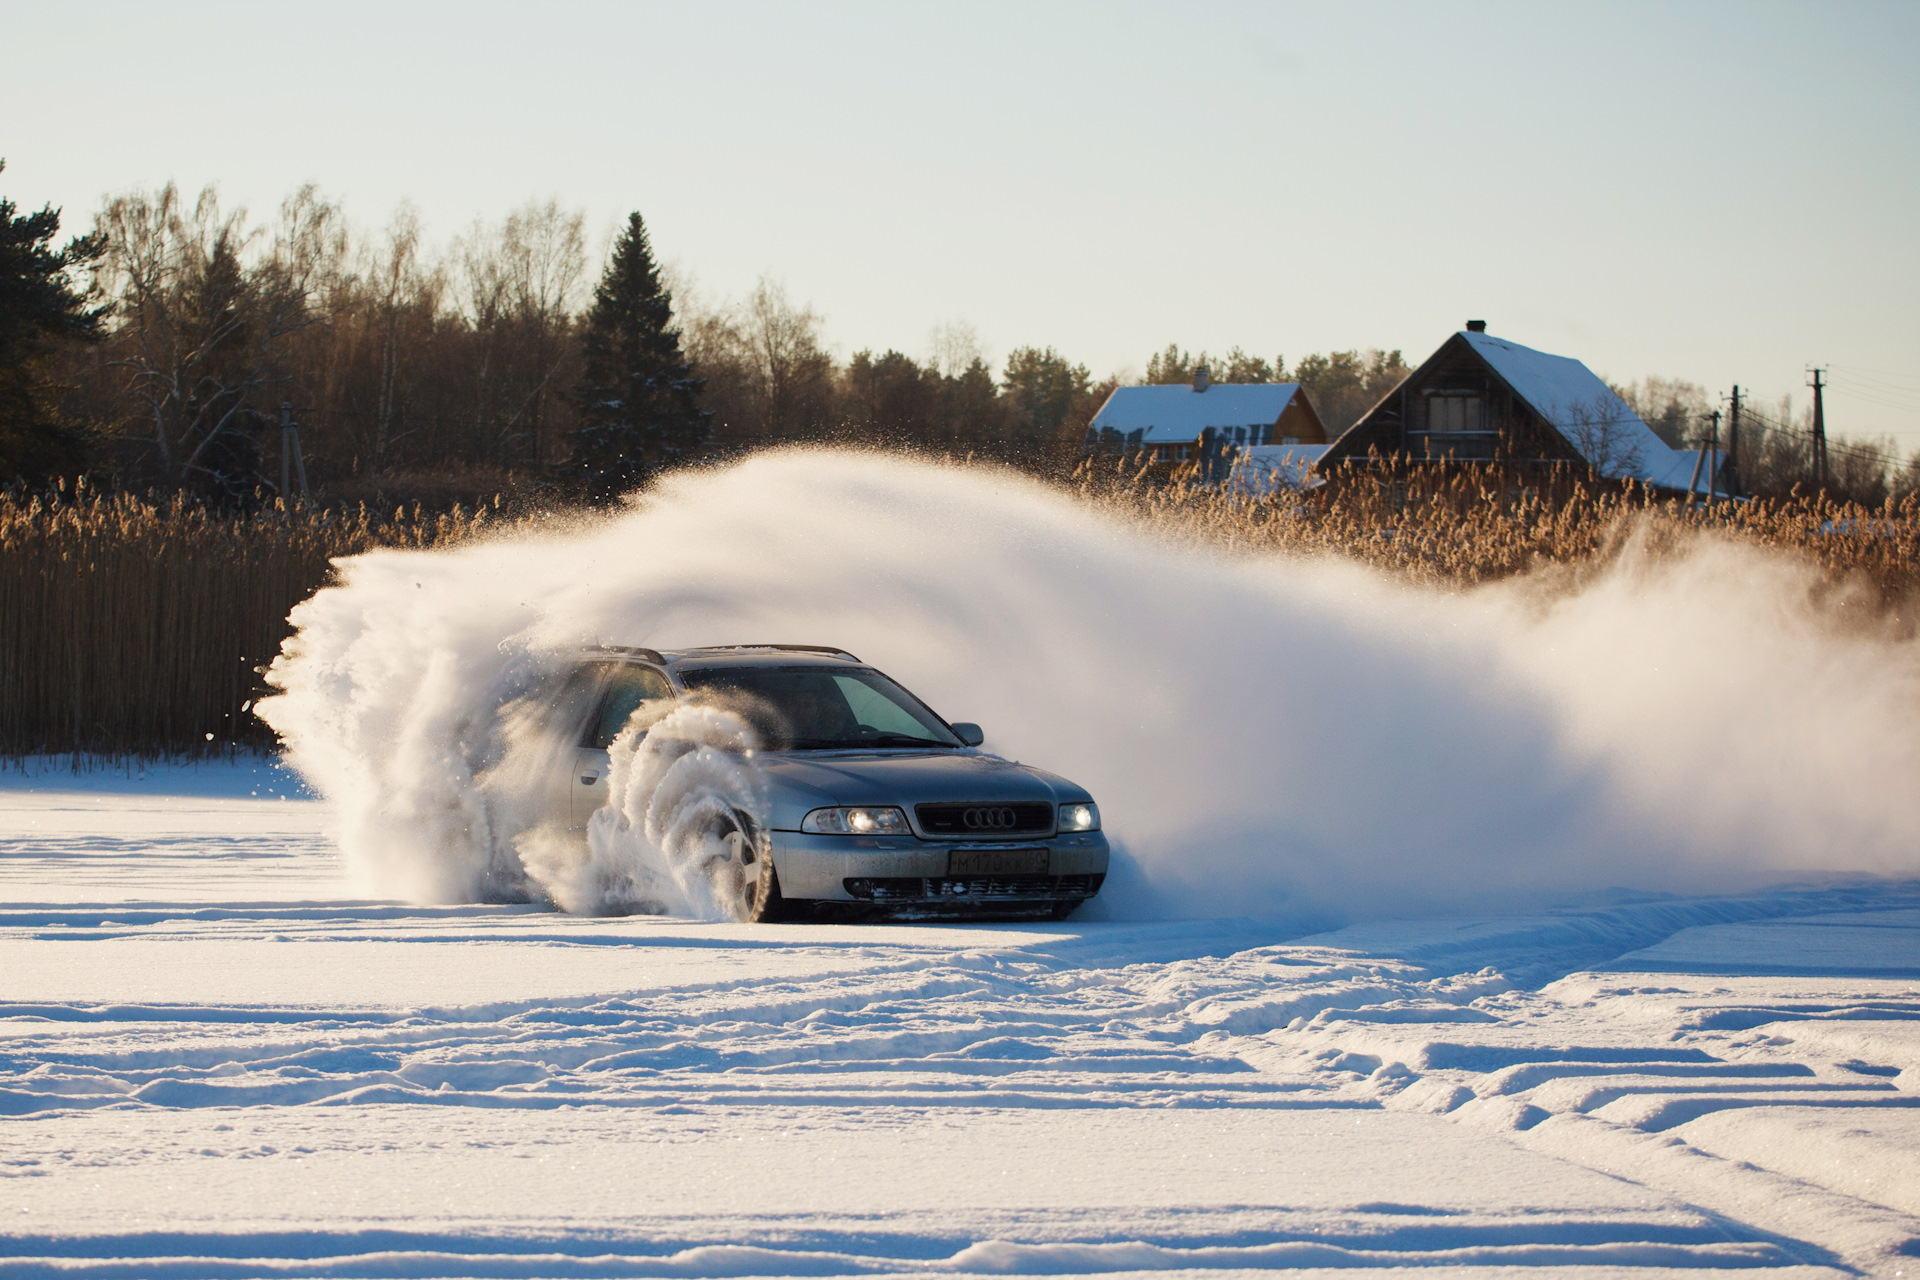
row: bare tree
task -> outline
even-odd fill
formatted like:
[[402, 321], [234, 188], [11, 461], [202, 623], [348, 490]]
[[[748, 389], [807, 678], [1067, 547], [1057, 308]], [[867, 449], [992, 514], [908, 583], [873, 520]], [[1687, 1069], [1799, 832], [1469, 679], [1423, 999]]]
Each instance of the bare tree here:
[[115, 307], [118, 321], [108, 360], [128, 375], [128, 389], [141, 411], [152, 470], [171, 483], [197, 487], [232, 501], [263, 482], [256, 428], [270, 416], [268, 386], [280, 379], [274, 362], [289, 336], [321, 319], [309, 304], [325, 273], [336, 268], [345, 247], [337, 209], [307, 186], [285, 201], [268, 248], [260, 250], [261, 231], [247, 226], [244, 208], [223, 214], [214, 188], [206, 188], [189, 211], [172, 183], [156, 192], [132, 192], [110, 200], [96, 226], [108, 243], [100, 283]]
[[724, 448], [737, 448], [756, 438], [758, 419], [758, 375], [734, 306], [710, 303], [690, 273], [671, 265], [662, 271], [663, 279], [674, 297], [683, 348], [694, 375], [706, 379], [701, 406], [712, 413], [710, 424], [715, 443]]
[[516, 209], [495, 229], [479, 223], [457, 245], [463, 316], [473, 335], [471, 361], [473, 434], [489, 455], [503, 458], [522, 457], [538, 466], [548, 462], [559, 434], [549, 420], [555, 405], [566, 401], [557, 391], [570, 383], [575, 313], [586, 269], [584, 217], [550, 200]]
[[759, 431], [763, 438], [807, 438], [822, 435], [830, 423], [833, 406], [832, 360], [821, 342], [822, 318], [809, 307], [793, 305], [781, 284], [763, 276], [741, 309], [738, 324], [757, 384]]
[[1647, 461], [1642, 434], [1634, 428], [1637, 424], [1619, 398], [1612, 394], [1596, 393], [1591, 401], [1573, 407], [1559, 425], [1568, 439], [1598, 473], [1609, 478], [1640, 476]]
[[1667, 445], [1676, 448], [1698, 447], [1711, 407], [1708, 395], [1702, 387], [1684, 379], [1650, 376], [1639, 381], [1611, 388]]
[[477, 220], [469, 234], [455, 244], [461, 288], [459, 300], [461, 315], [473, 337], [469, 359], [471, 363], [472, 434], [490, 456], [499, 452], [503, 442], [495, 408], [495, 379], [507, 307], [508, 287], [497, 235]]
[[552, 450], [546, 410], [557, 386], [565, 385], [558, 376], [574, 354], [573, 334], [575, 309], [583, 283], [586, 264], [584, 217], [579, 211], [563, 211], [551, 198], [543, 205], [532, 202], [507, 217], [502, 236], [510, 294], [524, 354], [523, 390], [514, 414], [531, 438], [531, 455], [536, 464], [544, 464]]
[[964, 321], [955, 320], [936, 324], [930, 334], [928, 367], [945, 379], [959, 378], [976, 360], [986, 367], [991, 362], [973, 327]]
[[383, 461], [397, 433], [403, 336], [409, 315], [417, 309], [419, 299], [430, 287], [420, 261], [420, 228], [417, 213], [410, 204], [403, 204], [388, 227], [383, 253], [373, 265], [372, 277], [377, 292], [376, 317], [379, 345], [379, 369], [374, 411], [373, 457]]

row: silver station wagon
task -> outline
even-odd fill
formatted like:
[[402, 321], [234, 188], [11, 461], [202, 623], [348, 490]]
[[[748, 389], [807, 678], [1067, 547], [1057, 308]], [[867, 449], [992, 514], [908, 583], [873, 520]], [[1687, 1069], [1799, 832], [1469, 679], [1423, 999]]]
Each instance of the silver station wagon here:
[[742, 805], [715, 832], [739, 864], [740, 918], [751, 920], [901, 916], [1065, 917], [1100, 890], [1110, 862], [1098, 808], [1087, 791], [1059, 776], [979, 750], [984, 735], [977, 724], [947, 722], [899, 684], [841, 649], [802, 645], [743, 645], [668, 651], [637, 648], [595, 649], [570, 683], [576, 720], [585, 721], [565, 779], [569, 825], [583, 835], [591, 815], [608, 801], [609, 745], [638, 710], [653, 702], [705, 702], [734, 711], [751, 724], [764, 745], [755, 758], [767, 786], [761, 819]]

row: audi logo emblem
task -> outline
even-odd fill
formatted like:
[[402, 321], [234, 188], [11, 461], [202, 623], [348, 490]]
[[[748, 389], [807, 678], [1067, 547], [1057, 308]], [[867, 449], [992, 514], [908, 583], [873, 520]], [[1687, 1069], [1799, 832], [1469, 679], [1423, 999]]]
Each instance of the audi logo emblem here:
[[969, 830], [1009, 830], [1018, 825], [1018, 819], [1014, 809], [1007, 807], [982, 807], [966, 809], [963, 814], [963, 823]]

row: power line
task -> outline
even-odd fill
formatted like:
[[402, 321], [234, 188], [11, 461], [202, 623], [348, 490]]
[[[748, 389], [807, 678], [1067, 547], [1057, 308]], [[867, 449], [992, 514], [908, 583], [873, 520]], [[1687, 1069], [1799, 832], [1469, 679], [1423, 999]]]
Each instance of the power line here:
[[1828, 384], [1829, 390], [1838, 390], [1844, 393], [1848, 398], [1855, 399], [1880, 406], [1911, 412], [1920, 412], [1920, 398], [1906, 402], [1885, 398], [1882, 394], [1843, 383], [1841, 384]]
[[1920, 405], [1920, 392], [1888, 383], [1878, 383], [1846, 375], [1840, 384], [1829, 384], [1846, 388], [1858, 395], [1868, 395], [1885, 397], [1903, 402], [1907, 405]]
[[[1875, 458], [1897, 469], [1907, 465], [1908, 459], [1870, 446], [1850, 441], [1828, 443], [1828, 450]], [[1813, 437], [1814, 433], [1807, 429], [1779, 421], [1751, 408], [1744, 394], [1741, 400], [1741, 413], [1744, 420], [1754, 420], [1770, 430], [1804, 438]], [[1629, 425], [1636, 423], [1647, 426], [1645, 419], [1636, 414], [1628, 417], [1582, 419], [1571, 425], [1573, 429]], [[1712, 416], [1712, 411], [1683, 414], [1683, 420], [1689, 423], [1707, 423]], [[1831, 389], [1831, 384], [1823, 383], [1823, 389]]]
[[1892, 385], [1900, 386], [1904, 389], [1920, 391], [1920, 376], [1909, 373], [1897, 373], [1841, 363], [1832, 366], [1852, 375], [1878, 381], [1887, 381]]
[[[1908, 465], [1908, 460], [1864, 444], [1849, 442], [1834, 442], [1829, 445], [1830, 452], [1842, 452], [1857, 457], [1871, 458], [1896, 469]], [[1770, 430], [1803, 438], [1811, 437], [1812, 432], [1803, 428], [1780, 422], [1752, 409], [1743, 402], [1742, 413], [1744, 418], [1755, 420]]]
[[[1780, 421], [1752, 408], [1746, 393], [1741, 393], [1739, 402], [1742, 421], [1755, 421], [1768, 430], [1804, 438], [1813, 435], [1808, 429]], [[1842, 451], [1861, 456], [1875, 457], [1895, 467], [1906, 466], [1907, 459], [1864, 444], [1849, 441], [1829, 443], [1829, 451]], [[1707, 423], [1713, 415], [1709, 412], [1685, 414], [1684, 419], [1689, 422]], [[1631, 419], [1614, 419], [1610, 422], [1625, 422]]]

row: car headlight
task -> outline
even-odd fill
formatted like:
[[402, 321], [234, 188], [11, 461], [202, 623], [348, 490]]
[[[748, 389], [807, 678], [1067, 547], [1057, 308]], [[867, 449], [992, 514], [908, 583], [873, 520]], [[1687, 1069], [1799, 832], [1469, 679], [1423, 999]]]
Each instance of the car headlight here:
[[1078, 802], [1059, 805], [1059, 830], [1067, 833], [1096, 831], [1100, 829], [1100, 818], [1097, 805], [1091, 802]]
[[815, 809], [806, 814], [801, 824], [801, 831], [815, 834], [902, 835], [911, 833], [905, 814], [897, 807], [860, 806]]

